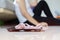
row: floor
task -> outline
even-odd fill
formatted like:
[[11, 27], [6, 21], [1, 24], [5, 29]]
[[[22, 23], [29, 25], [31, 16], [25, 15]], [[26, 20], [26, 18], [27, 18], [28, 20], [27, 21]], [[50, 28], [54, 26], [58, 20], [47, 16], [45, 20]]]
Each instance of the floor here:
[[9, 32], [5, 29], [7, 28], [3, 26], [1, 27], [0, 25], [0, 40], [60, 40], [60, 26], [49, 26], [49, 29], [44, 32]]

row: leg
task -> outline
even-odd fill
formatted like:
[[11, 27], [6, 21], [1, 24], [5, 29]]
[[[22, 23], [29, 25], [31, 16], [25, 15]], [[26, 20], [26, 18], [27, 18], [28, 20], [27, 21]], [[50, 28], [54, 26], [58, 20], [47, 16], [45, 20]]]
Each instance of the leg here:
[[53, 18], [53, 16], [49, 8], [48, 4], [44, 1], [42, 1], [43, 3], [43, 10], [47, 16], [49, 18]]
[[42, 3], [38, 3], [37, 5], [33, 10], [33, 11], [35, 15], [33, 16], [39, 16], [40, 18], [43, 7], [42, 9]]
[[[48, 5], [44, 2], [46, 1], [40, 1], [34, 9], [33, 12], [35, 13], [34, 17], [37, 21], [41, 21], [41, 22], [49, 20], [48, 19], [48, 18], [42, 17], [40, 16], [43, 9], [44, 11], [47, 16], [48, 17], [53, 17], [50, 11]], [[46, 7], [47, 10], [45, 10], [45, 5]], [[44, 5], [44, 3], [45, 3], [45, 4]], [[47, 7], [48, 7], [48, 8], [47, 9]], [[47, 13], [47, 11], [48, 11], [48, 12]]]
[[51, 13], [51, 11], [50, 11], [48, 6], [46, 2], [44, 2], [43, 5], [43, 10], [47, 16], [50, 21], [50, 22], [54, 22], [56, 24], [60, 24], [60, 20], [59, 19], [55, 19]]
[[43, 3], [40, 1], [34, 9], [33, 11], [35, 15], [34, 16], [35, 19], [40, 22], [41, 20], [41, 22], [46, 19], [41, 17], [41, 13], [43, 9]]
[[[41, 2], [43, 1], [40, 1], [33, 11], [35, 13], [34, 17], [37, 21], [42, 22], [47, 22], [48, 24], [52, 23], [53, 26], [53, 24], [60, 25], [60, 20], [56, 19], [53, 18], [53, 15], [52, 15], [50, 10], [46, 2], [45, 1]], [[47, 18], [39, 16], [41, 15], [41, 11], [43, 10], [47, 16]]]
[[[48, 4], [44, 1], [40, 1], [37, 5], [33, 11], [36, 15], [39, 15], [40, 17], [42, 10], [43, 10], [47, 16], [48, 17], [53, 17], [53, 16], [49, 8]], [[37, 14], [37, 13], [38, 13], [39, 14]]]

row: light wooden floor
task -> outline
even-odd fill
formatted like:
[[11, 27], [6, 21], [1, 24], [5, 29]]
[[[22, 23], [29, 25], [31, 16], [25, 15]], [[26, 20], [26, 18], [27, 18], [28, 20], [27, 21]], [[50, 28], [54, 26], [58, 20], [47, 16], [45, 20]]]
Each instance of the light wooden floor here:
[[2, 27], [4, 28], [0, 28], [0, 40], [60, 40], [60, 26], [50, 26], [49, 29], [44, 32], [9, 32], [5, 29], [7, 28]]

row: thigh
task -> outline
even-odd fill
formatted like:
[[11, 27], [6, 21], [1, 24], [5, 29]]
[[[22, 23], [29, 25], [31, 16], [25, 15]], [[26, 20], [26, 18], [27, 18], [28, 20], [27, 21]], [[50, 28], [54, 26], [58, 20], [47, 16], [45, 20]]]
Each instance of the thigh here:
[[47, 17], [49, 17], [53, 18], [53, 16], [47, 3], [47, 2], [44, 1], [43, 4], [43, 10]]
[[42, 2], [39, 2], [36, 7], [34, 7], [33, 11], [35, 15], [40, 16], [42, 11]]

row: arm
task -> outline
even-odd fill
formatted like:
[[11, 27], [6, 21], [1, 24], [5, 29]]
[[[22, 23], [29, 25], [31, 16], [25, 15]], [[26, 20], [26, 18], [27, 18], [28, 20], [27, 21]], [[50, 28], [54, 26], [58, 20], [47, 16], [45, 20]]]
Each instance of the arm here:
[[34, 18], [30, 16], [26, 9], [25, 2], [25, 0], [17, 0], [18, 5], [20, 5], [20, 7], [19, 7], [22, 13], [22, 14], [27, 20], [35, 25], [39, 24], [39, 22], [37, 22]]

